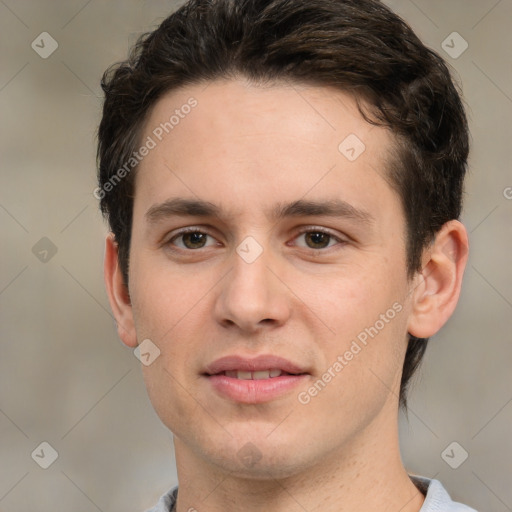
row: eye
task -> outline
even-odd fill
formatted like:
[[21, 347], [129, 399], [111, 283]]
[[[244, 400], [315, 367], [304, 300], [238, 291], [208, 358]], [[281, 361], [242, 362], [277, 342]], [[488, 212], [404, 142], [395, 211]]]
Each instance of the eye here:
[[[198, 228], [193, 227], [183, 229], [170, 238], [166, 244], [177, 247], [182, 250], [196, 250], [217, 244], [213, 236]], [[315, 227], [302, 230], [294, 239], [304, 238], [305, 244], [298, 244], [296, 245], [307, 249], [320, 250], [326, 249], [335, 245], [343, 245], [347, 242], [339, 237], [324, 229]], [[207, 244], [208, 238], [212, 239], [212, 243]]]
[[323, 229], [319, 228], [309, 228], [309, 229], [301, 231], [297, 239], [304, 237], [306, 245], [301, 247], [312, 249], [325, 249], [332, 246], [337, 244], [333, 243], [329, 246], [330, 242], [337, 242], [342, 245], [346, 243], [346, 241]]
[[[167, 243], [172, 245], [176, 245], [178, 248], [188, 250], [200, 249], [206, 247], [207, 238], [214, 238], [208, 234], [196, 228], [189, 228], [181, 231], [172, 237]], [[181, 239], [182, 245], [175, 243], [175, 241]]]

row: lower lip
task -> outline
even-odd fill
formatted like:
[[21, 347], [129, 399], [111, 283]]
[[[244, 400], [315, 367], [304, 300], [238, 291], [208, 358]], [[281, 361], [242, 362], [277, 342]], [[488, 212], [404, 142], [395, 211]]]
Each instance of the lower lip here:
[[308, 374], [298, 375], [285, 375], [271, 378], [255, 380], [246, 380], [229, 377], [223, 374], [206, 376], [216, 392], [222, 396], [237, 402], [249, 404], [256, 404], [271, 401], [289, 392], [305, 380], [309, 376]]

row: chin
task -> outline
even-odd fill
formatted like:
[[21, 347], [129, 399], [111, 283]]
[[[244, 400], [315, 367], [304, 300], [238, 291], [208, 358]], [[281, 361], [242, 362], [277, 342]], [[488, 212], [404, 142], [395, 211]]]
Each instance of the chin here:
[[232, 473], [241, 479], [266, 480], [274, 480], [294, 476], [315, 463], [312, 459], [308, 464], [308, 453], [303, 450], [297, 450], [297, 446], [309, 445], [298, 440], [284, 440], [278, 436], [271, 441], [268, 437], [268, 433], [260, 436], [234, 436], [225, 444], [214, 442], [207, 446], [197, 447], [205, 461], [228, 473]]
[[291, 477], [299, 473], [308, 466], [303, 461], [295, 460], [292, 453], [280, 453], [278, 460], [270, 453], [264, 453], [260, 452], [257, 459], [246, 458], [241, 460], [240, 451], [231, 453], [231, 456], [224, 454], [218, 458], [211, 459], [210, 462], [214, 464], [225, 472], [232, 473], [241, 479], [269, 481]]

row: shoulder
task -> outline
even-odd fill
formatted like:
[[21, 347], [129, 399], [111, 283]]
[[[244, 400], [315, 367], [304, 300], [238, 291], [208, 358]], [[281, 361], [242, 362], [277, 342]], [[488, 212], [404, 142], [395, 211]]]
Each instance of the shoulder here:
[[[474, 509], [458, 502], [454, 502], [442, 484], [437, 480], [431, 480], [421, 477], [411, 476], [411, 479], [420, 490], [425, 493], [425, 500], [420, 512], [478, 512]], [[145, 512], [172, 512], [176, 503], [178, 488], [177, 485], [161, 497], [156, 506]]]
[[173, 512], [176, 503], [178, 488], [178, 486], [176, 486], [163, 495], [161, 497], [156, 505], [152, 508], [145, 511], [146, 512]]
[[439, 481], [434, 479], [432, 480], [421, 477], [411, 477], [411, 479], [420, 490], [425, 493], [425, 500], [420, 512], [478, 512], [474, 509], [458, 502], [453, 501], [447, 491]]

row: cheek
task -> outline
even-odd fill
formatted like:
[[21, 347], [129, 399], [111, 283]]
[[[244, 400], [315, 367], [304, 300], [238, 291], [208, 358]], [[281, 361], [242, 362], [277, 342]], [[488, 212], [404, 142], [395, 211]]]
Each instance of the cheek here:
[[401, 276], [393, 274], [393, 269], [380, 264], [373, 264], [369, 263], [363, 268], [351, 266], [350, 271], [343, 270], [326, 275], [305, 277], [297, 275], [296, 286], [297, 293], [303, 301], [331, 331], [330, 339], [353, 339], [376, 324], [379, 331], [390, 331], [391, 324], [400, 324], [400, 315], [398, 310], [404, 311], [403, 301], [405, 289], [405, 285]]
[[181, 432], [189, 428], [192, 423], [200, 422], [200, 410], [195, 410], [198, 403], [190, 398], [195, 377], [194, 370], [197, 366], [197, 357], [205, 340], [204, 331], [200, 327], [205, 324], [200, 319], [204, 318], [206, 301], [200, 301], [204, 294], [193, 288], [187, 287], [178, 279], [173, 279], [171, 284], [159, 279], [154, 281], [148, 280], [143, 287], [139, 288], [137, 298], [134, 305], [134, 316], [136, 320], [136, 328], [139, 339], [150, 338], [157, 346], [160, 351], [159, 357], [149, 366], [142, 366], [143, 373], [148, 395], [155, 410], [163, 422], [174, 432]]
[[138, 334], [155, 338], [155, 343], [159, 340], [165, 341], [173, 332], [182, 327], [182, 322], [188, 320], [190, 315], [194, 315], [196, 306], [209, 288], [207, 283], [201, 282], [185, 271], [180, 271], [176, 268], [170, 269], [168, 265], [161, 265], [161, 258], [155, 258], [148, 254], [143, 265], [144, 257], [133, 258], [132, 264], [134, 280], [131, 287], [133, 312]]
[[350, 403], [362, 410], [361, 405], [366, 401], [368, 411], [383, 401], [391, 390], [395, 390], [399, 381], [406, 346], [407, 324], [407, 304], [404, 304], [405, 278], [384, 265], [369, 266], [362, 271], [353, 271], [337, 278], [324, 276], [320, 285], [318, 279], [305, 282], [301, 296], [310, 309], [318, 314], [319, 321], [330, 329], [324, 336], [316, 336], [318, 348], [323, 354], [324, 370], [337, 376], [332, 378], [324, 373], [330, 391], [322, 394], [326, 400], [341, 401], [339, 411], [346, 411]]
[[191, 377], [190, 371], [197, 367], [197, 357], [201, 349], [201, 344], [205, 342], [204, 332], [197, 331], [204, 325], [203, 321], [207, 304], [205, 294], [211, 286], [198, 286], [193, 277], [184, 277], [175, 272], [172, 276], [155, 265], [149, 265], [144, 270], [144, 275], [138, 273], [138, 279], [134, 282], [132, 306], [138, 341], [148, 338], [158, 347], [160, 353], [157, 359], [149, 366], [141, 366], [150, 399], [157, 412], [165, 422], [169, 422], [169, 404], [172, 404], [172, 418], [178, 417], [186, 412], [180, 407], [191, 399], [185, 390]]

